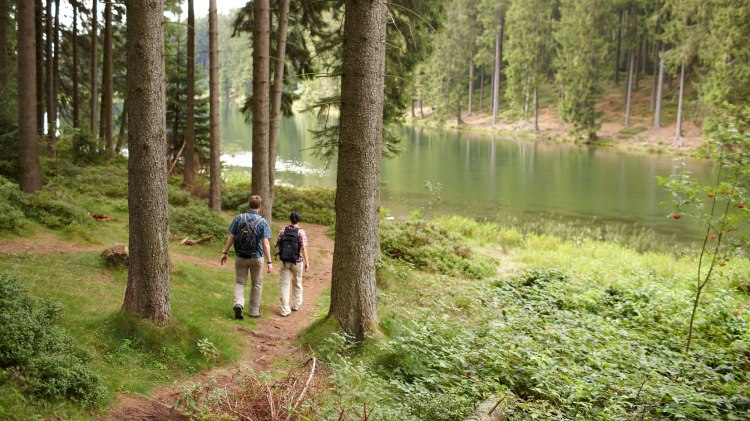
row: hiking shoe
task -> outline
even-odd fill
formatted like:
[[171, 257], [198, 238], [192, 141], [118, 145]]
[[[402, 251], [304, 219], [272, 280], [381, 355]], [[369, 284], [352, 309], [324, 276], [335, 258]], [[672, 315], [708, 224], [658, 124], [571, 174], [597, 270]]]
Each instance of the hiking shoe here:
[[235, 305], [234, 307], [235, 319], [239, 320], [243, 320], [244, 318], [242, 314], [243, 307], [240, 305]]

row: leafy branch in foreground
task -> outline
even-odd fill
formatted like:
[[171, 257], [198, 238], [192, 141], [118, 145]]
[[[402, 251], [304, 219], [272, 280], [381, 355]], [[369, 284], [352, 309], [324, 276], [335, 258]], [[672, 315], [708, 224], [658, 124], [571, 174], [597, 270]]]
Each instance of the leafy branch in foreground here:
[[709, 143], [709, 155], [714, 157], [718, 165], [715, 181], [710, 185], [702, 185], [687, 171], [678, 172], [668, 177], [658, 177], [659, 183], [667, 188], [670, 193], [674, 210], [670, 216], [677, 221], [684, 215], [697, 218], [705, 231], [699, 252], [698, 265], [696, 277], [696, 288], [686, 341], [685, 352], [689, 352], [692, 338], [695, 317], [702, 292], [719, 267], [725, 267], [732, 257], [746, 253], [744, 247], [747, 243], [747, 226], [750, 222], [750, 213], [747, 187], [750, 183], [750, 130], [739, 130], [736, 124], [718, 125]]

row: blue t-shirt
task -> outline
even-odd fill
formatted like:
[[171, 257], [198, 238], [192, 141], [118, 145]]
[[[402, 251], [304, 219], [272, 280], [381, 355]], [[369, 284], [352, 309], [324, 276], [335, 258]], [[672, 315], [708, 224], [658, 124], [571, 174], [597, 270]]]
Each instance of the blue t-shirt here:
[[[245, 214], [240, 214], [236, 215], [229, 228], [229, 233], [236, 236], [240, 227], [242, 216], [245, 215], [249, 223], [260, 217], [258, 212], [250, 210]], [[266, 238], [270, 239], [271, 235], [270, 228], [266, 220], [262, 220], [257, 227], [257, 231], [259, 234], [261, 239]], [[258, 250], [249, 257], [253, 258], [263, 257], [262, 241], [258, 241]]]

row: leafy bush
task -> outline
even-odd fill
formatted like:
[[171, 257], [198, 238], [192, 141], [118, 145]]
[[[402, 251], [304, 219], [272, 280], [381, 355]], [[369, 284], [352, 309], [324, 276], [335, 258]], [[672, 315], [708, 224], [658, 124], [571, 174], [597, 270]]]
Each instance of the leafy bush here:
[[248, 211], [248, 200], [250, 195], [249, 193], [251, 190], [250, 185], [244, 184], [238, 184], [222, 191], [221, 202], [222, 209], [235, 211], [238, 213]]
[[73, 224], [87, 224], [90, 220], [88, 213], [85, 209], [80, 207], [69, 197], [60, 193], [45, 191], [40, 191], [30, 197], [28, 206], [26, 210], [26, 215], [38, 221], [42, 224], [50, 228], [60, 228], [69, 226]]
[[180, 208], [171, 206], [170, 211], [169, 229], [173, 237], [190, 237], [197, 238], [213, 235], [215, 240], [222, 241], [226, 236], [228, 231], [229, 223], [222, 216], [211, 210], [204, 204], [194, 204], [189, 206]]
[[465, 244], [460, 236], [436, 224], [422, 220], [411, 220], [406, 222], [385, 222], [381, 224], [381, 250], [385, 256], [405, 261], [420, 269], [449, 275], [464, 276], [478, 279], [493, 275], [496, 271], [497, 265], [494, 259], [474, 253]]
[[281, 186], [276, 186], [276, 197], [274, 202], [273, 217], [279, 220], [288, 220], [291, 211], [296, 210], [301, 213], [304, 222], [322, 225], [331, 226], [335, 225], [335, 191], [328, 189], [300, 189]]
[[21, 227], [24, 222], [24, 217], [23, 208], [27, 205], [28, 200], [25, 194], [19, 190], [18, 185], [0, 176], [0, 230], [13, 230]]
[[[508, 420], [557, 419], [618, 420], [636, 418], [708, 420], [746, 418], [750, 405], [746, 392], [750, 362], [750, 332], [745, 315], [726, 310], [731, 302], [721, 295], [708, 304], [707, 315], [698, 322], [702, 339], [691, 353], [682, 353], [685, 310], [690, 310], [691, 298], [688, 293], [674, 294], [665, 287], [672, 283], [653, 274], [633, 274], [637, 280], [617, 286], [590, 279], [575, 277], [553, 268], [542, 268], [522, 272], [513, 278], [500, 280], [475, 294], [473, 306], [484, 309], [477, 321], [433, 315], [404, 323], [389, 340], [382, 342], [371, 366], [381, 381], [390, 386], [404, 412], [422, 419], [463, 419], [476, 404], [490, 396], [504, 396], [504, 414]], [[447, 409], [441, 412], [434, 402], [444, 402]]]
[[0, 369], [4, 369], [11, 373], [11, 378], [23, 389], [38, 398], [49, 400], [69, 399], [85, 406], [95, 406], [105, 394], [105, 389], [99, 377], [90, 370], [88, 354], [74, 343], [71, 337], [53, 323], [60, 313], [61, 307], [59, 303], [48, 301], [39, 302], [27, 296], [16, 278], [6, 274], [0, 274]]
[[186, 206], [190, 203], [191, 195], [189, 192], [185, 191], [178, 187], [170, 184], [168, 187], [168, 203], [173, 206], [178, 206], [182, 207]]

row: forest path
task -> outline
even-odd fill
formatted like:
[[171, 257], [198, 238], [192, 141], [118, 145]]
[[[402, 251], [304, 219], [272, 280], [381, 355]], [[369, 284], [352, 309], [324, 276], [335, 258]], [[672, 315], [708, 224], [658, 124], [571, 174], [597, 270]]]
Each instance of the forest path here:
[[[334, 242], [326, 235], [328, 227], [309, 224], [303, 224], [304, 228], [310, 241], [308, 248], [310, 270], [304, 274], [304, 300], [301, 309], [286, 317], [280, 317], [276, 303], [269, 309], [264, 309], [254, 328], [246, 327], [247, 319], [238, 322], [236, 329], [246, 335], [242, 336], [244, 352], [239, 361], [227, 367], [216, 368], [179, 381], [181, 383], [215, 384], [217, 388], [231, 385], [236, 374], [249, 368], [256, 372], [269, 371], [285, 361], [293, 362], [304, 361], [307, 357], [295, 343], [301, 330], [309, 325], [319, 316], [316, 312], [316, 304], [322, 292], [330, 286], [331, 272]], [[181, 393], [179, 386], [175, 383], [158, 388], [149, 396], [121, 394], [118, 403], [110, 410], [107, 420], [184, 420], [188, 418], [171, 408]], [[186, 256], [172, 256], [192, 263], [219, 267], [218, 258], [216, 261]], [[222, 270], [234, 271], [234, 265], [230, 262]], [[274, 265], [274, 272], [278, 273], [279, 263]]]
[[[279, 316], [277, 302], [270, 306], [265, 306], [261, 317], [252, 329], [248, 325], [248, 319], [237, 321], [236, 330], [242, 333], [243, 353], [237, 362], [229, 366], [209, 370], [188, 378], [180, 379], [178, 383], [165, 385], [154, 390], [150, 396], [121, 393], [118, 400], [105, 417], [110, 420], [183, 420], [188, 418], [171, 409], [180, 394], [179, 383], [189, 382], [207, 384], [214, 382], [219, 387], [231, 383], [235, 374], [249, 368], [257, 372], [270, 370], [286, 361], [295, 362], [308, 358], [295, 344], [301, 330], [309, 325], [320, 315], [316, 313], [316, 304], [322, 292], [330, 286], [334, 242], [326, 235], [328, 227], [304, 223], [304, 228], [310, 241], [308, 248], [310, 268], [304, 275], [304, 301], [301, 309], [286, 317]], [[47, 234], [38, 234], [31, 237], [0, 241], [0, 254], [48, 254], [93, 251], [102, 251], [107, 247], [100, 245], [83, 245]], [[228, 271], [234, 271], [233, 261], [222, 267], [218, 260], [180, 254], [178, 248], [173, 248], [170, 254], [172, 260]], [[278, 273], [279, 263], [274, 264], [274, 273]], [[275, 283], [264, 288], [275, 288]]]

